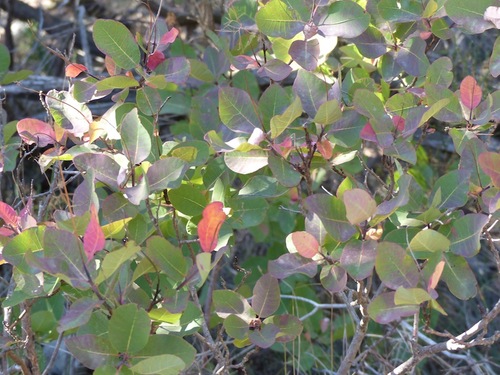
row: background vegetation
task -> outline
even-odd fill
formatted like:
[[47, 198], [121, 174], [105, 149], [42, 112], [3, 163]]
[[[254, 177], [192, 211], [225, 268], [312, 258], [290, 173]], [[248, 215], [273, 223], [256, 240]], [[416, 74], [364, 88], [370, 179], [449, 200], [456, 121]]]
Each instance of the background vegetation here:
[[96, 373], [187, 374], [449, 373], [498, 374], [499, 370], [500, 265], [498, 223], [500, 200], [500, 158], [498, 151], [500, 44], [498, 35], [500, 4], [496, 0], [316, 1], [299, 0], [171, 1], [115, 1], [37, 2], [0, 0], [3, 44], [0, 48], [1, 119], [0, 156], [3, 335], [0, 339], [3, 373], [73, 373], [90, 368]]

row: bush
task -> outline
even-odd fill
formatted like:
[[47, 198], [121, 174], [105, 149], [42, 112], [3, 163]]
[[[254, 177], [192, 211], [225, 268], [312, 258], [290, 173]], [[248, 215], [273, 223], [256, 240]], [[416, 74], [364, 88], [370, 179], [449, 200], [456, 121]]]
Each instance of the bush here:
[[[486, 289], [499, 278], [500, 260], [495, 235], [500, 203], [500, 157], [488, 140], [500, 118], [500, 91], [488, 93], [471, 74], [454, 80], [452, 60], [433, 51], [440, 40], [453, 40], [458, 31], [476, 35], [499, 25], [495, 1], [381, 1], [377, 2], [273, 0], [264, 3], [242, 0], [229, 3], [218, 34], [206, 29], [209, 45], [198, 52], [180, 38], [178, 29], [155, 17], [146, 33], [134, 35], [119, 21], [99, 19], [93, 24], [92, 39], [105, 57], [105, 72], [98, 74], [82, 64], [65, 59], [69, 90], [51, 90], [41, 96], [50, 119], [26, 118], [3, 125], [2, 173], [16, 172], [30, 155], [39, 154], [38, 163], [49, 184], [40, 192], [18, 193], [12, 205], [0, 202], [2, 261], [12, 266], [12, 278], [3, 302], [5, 327], [2, 341], [4, 370], [17, 365], [25, 372], [37, 374], [45, 366], [38, 345], [53, 340], [63, 341], [73, 356], [96, 373], [174, 374], [207, 368], [214, 373], [270, 373], [273, 364], [258, 362], [267, 347], [282, 358], [283, 373], [404, 373], [418, 366], [423, 373], [439, 366], [424, 361], [439, 354], [454, 366], [474, 366], [489, 374], [495, 372], [486, 352], [472, 347], [490, 347], [500, 338], [488, 328], [500, 311], [497, 290]], [[26, 78], [28, 72], [8, 72], [9, 50], [0, 48], [0, 77], [5, 85]], [[489, 75], [500, 75], [500, 38], [489, 48]], [[474, 320], [455, 310], [460, 302], [475, 298]], [[91, 102], [112, 100], [104, 114], [97, 116], [91, 111]], [[481, 250], [484, 261], [496, 268], [488, 273], [475, 263]], [[166, 115], [178, 119], [169, 126], [161, 124]], [[434, 139], [441, 139], [445, 149], [434, 148]], [[444, 167], [434, 160], [441, 158], [451, 161]]]

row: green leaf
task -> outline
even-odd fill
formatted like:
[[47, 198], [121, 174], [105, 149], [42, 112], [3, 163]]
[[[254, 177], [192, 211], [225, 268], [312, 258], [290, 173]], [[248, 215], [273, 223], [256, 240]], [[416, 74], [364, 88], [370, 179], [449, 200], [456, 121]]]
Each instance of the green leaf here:
[[301, 102], [299, 97], [297, 96], [289, 107], [281, 114], [277, 114], [273, 116], [270, 120], [271, 137], [275, 138], [282, 134], [292, 122], [296, 119], [301, 116], [302, 112], [302, 107]]
[[453, 66], [452, 62], [449, 57], [441, 57], [432, 63], [427, 71], [426, 82], [432, 83], [432, 84], [448, 88], [451, 84], [453, 79], [453, 74], [452, 70]]
[[490, 73], [493, 77], [497, 78], [500, 74], [500, 36], [498, 36], [494, 44], [492, 53], [489, 61], [489, 65]]
[[337, 100], [330, 100], [323, 103], [319, 108], [315, 116], [313, 121], [318, 124], [327, 125], [334, 123], [342, 118], [342, 112], [340, 108], [339, 104]]
[[65, 339], [65, 343], [69, 351], [87, 368], [94, 369], [107, 364], [112, 365], [116, 365], [119, 360], [119, 353], [114, 349], [106, 336], [99, 336], [96, 334], [85, 334], [85, 335], [69, 337]]
[[290, 39], [302, 30], [304, 26], [304, 22], [301, 21], [299, 13], [294, 8], [289, 6], [283, 0], [271, 0], [264, 6], [259, 9], [255, 16], [255, 21], [260, 31], [267, 36], [276, 37], [281, 37], [285, 39]]
[[293, 90], [300, 99], [303, 109], [310, 117], [314, 118], [321, 105], [322, 104], [327, 101], [329, 88], [327, 84], [312, 73], [304, 70], [299, 70], [293, 85]]
[[210, 150], [207, 142], [198, 140], [194, 140], [192, 141], [187, 141], [180, 143], [171, 149], [169, 155], [178, 158], [187, 162], [191, 166], [200, 166], [205, 164], [208, 160], [210, 154]]
[[127, 76], [112, 76], [97, 82], [95, 88], [99, 91], [109, 90], [120, 89], [130, 88], [139, 86], [139, 82], [135, 79]]
[[239, 189], [238, 195], [244, 197], [257, 197], [268, 198], [277, 197], [282, 195], [289, 191], [284, 187], [279, 184], [276, 178], [262, 175], [258, 175], [250, 178], [240, 190]]
[[354, 225], [359, 224], [373, 216], [377, 210], [377, 206], [375, 201], [371, 195], [364, 190], [360, 189], [354, 189], [343, 192], [343, 201], [345, 205], [346, 209], [346, 216], [350, 223]]
[[323, 11], [320, 10], [315, 13], [314, 20], [320, 31], [326, 36], [334, 36], [346, 38], [354, 38], [360, 35], [368, 28], [370, 20], [370, 15], [359, 5], [352, 1], [336, 1]]
[[431, 296], [424, 289], [418, 288], [398, 288], [395, 293], [394, 299], [395, 305], [419, 305], [424, 302], [431, 300]]
[[425, 54], [426, 46], [426, 42], [419, 37], [415, 37], [406, 40], [403, 45], [399, 50], [396, 57], [396, 62], [409, 74], [413, 76], [420, 77], [425, 75], [430, 65], [429, 61]]
[[342, 291], [346, 288], [347, 280], [347, 272], [341, 267], [333, 265], [326, 265], [321, 269], [320, 276], [320, 281], [322, 286], [331, 293], [338, 293]]
[[232, 171], [241, 174], [249, 174], [254, 172], [268, 165], [268, 153], [264, 150], [256, 146], [254, 146], [247, 149], [231, 151], [224, 154], [224, 160], [228, 168]]
[[489, 220], [488, 216], [481, 214], [468, 214], [458, 219], [453, 221], [450, 231], [451, 248], [449, 249], [454, 253], [466, 257], [471, 257], [475, 255], [479, 252], [481, 246], [480, 243], [480, 239], [483, 227], [487, 224]]
[[262, 116], [263, 123], [267, 129], [269, 123], [275, 115], [282, 114], [291, 104], [291, 100], [289, 96], [287, 91], [279, 84], [273, 83], [263, 92], [260, 98], [258, 103], [258, 107]]
[[182, 338], [172, 335], [157, 334], [149, 336], [149, 340], [146, 346], [138, 352], [134, 354], [133, 359], [134, 363], [141, 360], [166, 354], [175, 356], [181, 359], [184, 363], [184, 370], [194, 362], [196, 352], [195, 348]]
[[422, 17], [422, 5], [417, 1], [413, 0], [401, 2], [401, 3], [396, 0], [380, 0], [377, 6], [378, 10], [380, 14], [386, 21], [402, 23], [400, 22], [410, 22], [420, 20]]
[[235, 315], [229, 315], [224, 321], [223, 325], [228, 335], [233, 338], [243, 340], [249, 332], [249, 324], [245, 321], [239, 317]]
[[163, 375], [175, 375], [179, 374], [181, 370], [185, 369], [185, 364], [182, 359], [176, 356], [169, 354], [161, 354], [163, 355], [154, 356], [143, 360], [139, 362], [130, 368], [133, 371], [139, 374], [152, 375], [158, 374]]
[[146, 311], [135, 304], [130, 304], [122, 305], [114, 310], [109, 323], [108, 337], [112, 345], [118, 352], [132, 354], [136, 353], [145, 347], [148, 341], [151, 328], [151, 321]]
[[129, 261], [142, 249], [130, 240], [126, 245], [106, 254], [102, 263], [99, 276], [96, 278], [95, 283], [98, 284], [112, 276], [125, 262]]
[[286, 187], [293, 187], [298, 185], [302, 179], [302, 175], [293, 168], [283, 157], [276, 155], [272, 153], [269, 153], [268, 160], [269, 167], [273, 175], [278, 181], [282, 185]]
[[186, 171], [188, 167], [185, 161], [174, 157], [167, 157], [167, 158], [158, 160], [148, 169], [147, 174], [148, 183], [150, 192], [157, 192], [166, 189], [179, 187]]
[[151, 149], [151, 139], [146, 129], [143, 125], [139, 117], [137, 108], [136, 107], [123, 118], [120, 130], [124, 151], [132, 166], [139, 164], [149, 156]]
[[262, 198], [250, 198], [236, 197], [229, 200], [228, 204], [232, 211], [231, 224], [234, 229], [246, 229], [258, 225], [264, 221], [268, 214], [268, 210], [269, 206], [266, 200]]
[[475, 277], [466, 260], [462, 257], [449, 252], [444, 254], [445, 265], [442, 276], [442, 280], [446, 283], [451, 293], [461, 300], [466, 300], [475, 296], [477, 292], [477, 282]]
[[155, 265], [162, 271], [166, 273], [168, 277], [177, 282], [183, 281], [187, 273], [187, 264], [181, 250], [173, 245], [162, 237], [156, 236], [152, 236], [147, 241], [146, 250], [146, 254], [153, 260]]
[[396, 292], [388, 292], [386, 293], [382, 293], [369, 303], [368, 312], [371, 318], [378, 323], [383, 324], [387, 324], [394, 321], [399, 320], [404, 317], [411, 316], [419, 311], [419, 305], [396, 305], [394, 300]]
[[261, 128], [261, 121], [256, 109], [257, 107], [247, 92], [241, 89], [232, 87], [221, 87], [219, 90], [219, 114], [222, 121], [228, 128], [236, 132], [251, 134], [255, 128]]
[[5, 75], [8, 71], [11, 61], [10, 54], [8, 49], [5, 45], [1, 44], [0, 45], [0, 82], [2, 82], [2, 80]]
[[202, 193], [201, 189], [195, 187], [191, 185], [181, 185], [181, 187], [174, 189], [169, 190], [168, 196], [174, 208], [183, 213], [189, 216], [196, 216], [200, 215], [207, 204], [206, 197]]
[[268, 273], [266, 273], [257, 281], [253, 290], [252, 306], [256, 313], [260, 318], [264, 318], [270, 316], [278, 309], [281, 300], [280, 295], [279, 281]]
[[29, 228], [16, 236], [3, 248], [2, 255], [5, 260], [10, 263], [22, 272], [27, 273], [36, 273], [36, 269], [31, 268], [26, 261], [26, 255], [32, 253], [39, 257], [39, 255], [43, 249], [42, 243], [45, 230], [45, 226], [40, 226]]
[[416, 286], [419, 278], [419, 271], [412, 256], [408, 254], [402, 247], [397, 244], [388, 242], [380, 242], [377, 247], [377, 254], [375, 266], [378, 275], [384, 284], [391, 289], [396, 289], [400, 287], [412, 288]]
[[440, 233], [434, 230], [428, 229], [426, 230], [421, 230], [411, 241], [409, 245], [412, 251], [433, 252], [448, 251], [450, 247], [450, 240]]
[[97, 47], [105, 54], [111, 57], [116, 64], [118, 66], [126, 70], [130, 70], [136, 67], [140, 61], [140, 50], [132, 34], [122, 23], [112, 20], [105, 20], [99, 19], [94, 23], [93, 30], [93, 37]]
[[434, 203], [434, 199], [439, 192], [441, 198], [436, 202], [435, 206], [440, 209], [450, 209], [460, 207], [466, 204], [468, 199], [469, 181], [461, 177], [460, 172], [456, 170], [447, 173], [438, 179], [435, 184], [429, 200]]

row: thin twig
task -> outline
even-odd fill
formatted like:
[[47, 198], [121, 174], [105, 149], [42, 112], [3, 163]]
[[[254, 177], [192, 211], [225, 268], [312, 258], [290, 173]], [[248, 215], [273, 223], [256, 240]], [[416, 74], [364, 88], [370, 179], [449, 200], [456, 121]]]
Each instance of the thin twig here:
[[64, 332], [61, 332], [59, 335], [55, 345], [54, 350], [49, 361], [46, 366], [45, 370], [43, 371], [42, 375], [48, 375], [55, 362], [57, 358], [62, 341], [64, 336]]

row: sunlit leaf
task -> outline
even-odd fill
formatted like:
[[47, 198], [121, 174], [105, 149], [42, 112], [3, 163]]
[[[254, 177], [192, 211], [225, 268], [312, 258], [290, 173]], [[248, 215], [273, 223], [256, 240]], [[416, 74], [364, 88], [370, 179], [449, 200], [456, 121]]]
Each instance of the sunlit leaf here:
[[44, 147], [48, 145], [56, 143], [56, 136], [53, 127], [49, 124], [40, 120], [31, 118], [25, 118], [17, 122], [17, 131], [21, 137], [24, 142], [28, 144], [36, 144], [40, 147]]
[[353, 189], [344, 192], [343, 197], [343, 201], [345, 205], [346, 209], [346, 216], [351, 224], [356, 225], [368, 219], [374, 215], [377, 209], [376, 202], [370, 194], [364, 190], [360, 189]]
[[394, 289], [401, 287], [411, 288], [416, 286], [419, 278], [419, 271], [412, 256], [408, 254], [402, 247], [394, 243], [386, 242], [380, 242], [377, 247], [377, 253], [375, 267], [378, 275], [384, 284], [388, 287]]
[[288, 235], [286, 239], [286, 245], [289, 252], [293, 253], [297, 252], [302, 256], [306, 258], [312, 258], [319, 253], [319, 245], [315, 237], [308, 233], [304, 231], [297, 231]]
[[431, 296], [424, 290], [420, 288], [405, 288], [401, 287], [396, 290], [394, 298], [395, 305], [419, 305], [424, 302], [431, 300]]
[[482, 96], [482, 91], [475, 79], [471, 76], [466, 76], [462, 81], [460, 85], [460, 95], [461, 101], [464, 106], [470, 110], [476, 108], [479, 104], [481, 100]]
[[369, 26], [370, 17], [361, 6], [354, 2], [350, 1], [336, 1], [328, 7], [321, 8], [316, 13], [314, 17], [314, 22], [322, 33], [327, 36], [336, 36], [346, 38], [353, 38], [359, 36]]
[[486, 152], [479, 155], [478, 161], [479, 165], [484, 172], [490, 177], [495, 187], [500, 188], [500, 154], [496, 152]]
[[160, 355], [152, 356], [141, 361], [132, 366], [130, 369], [136, 373], [147, 375], [154, 375], [158, 374], [167, 375], [176, 375], [180, 373], [180, 371], [184, 369], [186, 364], [179, 357], [169, 354], [162, 354]]
[[286, 39], [290, 39], [302, 30], [304, 26], [304, 22], [301, 21], [300, 16], [296, 10], [287, 5], [283, 0], [271, 0], [264, 6], [259, 9], [255, 16], [255, 21], [260, 31], [266, 35], [273, 37], [281, 37]]
[[97, 213], [95, 206], [92, 205], [90, 209], [90, 221], [83, 237], [83, 247], [86, 255], [89, 260], [93, 258], [96, 252], [103, 250], [105, 245], [105, 239], [104, 234], [100, 225]]
[[450, 244], [450, 240], [440, 233], [431, 229], [423, 230], [417, 233], [417, 234], [411, 241], [409, 245], [412, 251], [437, 252], [442, 251], [448, 251]]
[[256, 109], [257, 107], [247, 92], [241, 89], [233, 87], [223, 87], [219, 89], [219, 114], [222, 121], [228, 128], [236, 132], [251, 133], [254, 128], [261, 128], [261, 121]]

